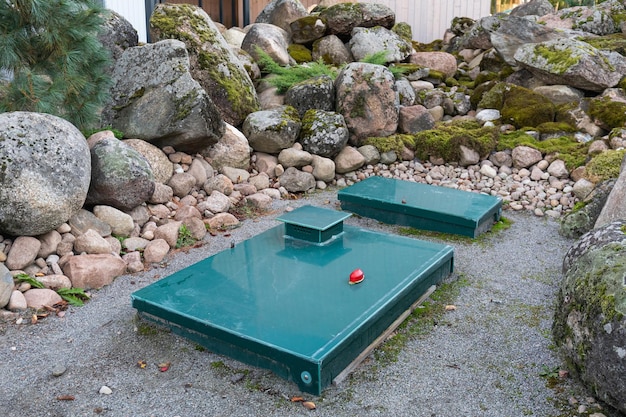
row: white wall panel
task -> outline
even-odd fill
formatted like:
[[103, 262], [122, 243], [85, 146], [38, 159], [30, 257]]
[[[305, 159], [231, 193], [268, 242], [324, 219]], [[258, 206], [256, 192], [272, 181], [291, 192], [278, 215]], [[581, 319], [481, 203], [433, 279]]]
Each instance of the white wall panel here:
[[131, 23], [138, 33], [139, 42], [147, 42], [146, 14], [145, 5], [145, 0], [105, 0], [104, 5], [106, 8], [114, 11], [121, 15]]
[[475, 19], [486, 16], [490, 14], [490, 0], [359, 0], [359, 2], [384, 4], [396, 12], [396, 21], [401, 22], [407, 22], [412, 27], [414, 40], [425, 43], [442, 38], [445, 32], [450, 26], [451, 21], [455, 17], [469, 17]]

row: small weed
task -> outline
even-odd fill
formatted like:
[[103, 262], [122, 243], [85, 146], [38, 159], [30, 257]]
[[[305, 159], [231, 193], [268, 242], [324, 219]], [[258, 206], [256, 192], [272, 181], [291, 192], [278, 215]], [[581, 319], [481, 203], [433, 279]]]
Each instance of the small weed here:
[[61, 288], [56, 291], [61, 298], [66, 301], [70, 304], [74, 306], [83, 306], [85, 301], [91, 297], [85, 293], [84, 289], [80, 288]]
[[239, 220], [252, 219], [260, 217], [263, 213], [263, 211], [257, 207], [250, 203], [245, 201], [231, 207], [229, 213], [236, 217]]
[[539, 376], [549, 379], [555, 379], [559, 377], [559, 370], [560, 370], [559, 366], [551, 367], [548, 366], [544, 364], [541, 368], [541, 371], [539, 372]]
[[206, 350], [206, 348], [201, 345], [196, 345], [194, 346], [194, 350], [195, 350], [199, 352], [205, 352]]
[[159, 331], [156, 327], [143, 323], [141, 323], [137, 325], [137, 333], [143, 336], [151, 336], [156, 335], [160, 332]]
[[44, 284], [39, 281], [26, 274], [20, 273], [22, 274], [17, 274], [14, 278], [14, 280], [18, 283], [26, 283], [30, 285], [34, 288], [38, 288], [40, 289], [44, 288]]
[[191, 246], [196, 243], [196, 239], [192, 235], [190, 230], [186, 225], [182, 224], [179, 229], [178, 238], [177, 237], [176, 248], [178, 249], [184, 247]]

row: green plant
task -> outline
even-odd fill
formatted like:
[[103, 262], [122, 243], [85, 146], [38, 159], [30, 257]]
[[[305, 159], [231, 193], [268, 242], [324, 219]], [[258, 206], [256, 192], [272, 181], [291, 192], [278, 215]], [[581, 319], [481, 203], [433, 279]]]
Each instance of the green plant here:
[[197, 240], [193, 237], [189, 228], [183, 223], [180, 227], [176, 244], [176, 248], [180, 248], [190, 246], [194, 244]]
[[116, 129], [112, 128], [112, 126], [108, 126], [100, 128], [95, 128], [87, 129], [82, 131], [83, 135], [87, 138], [96, 133], [102, 131], [111, 131], [117, 139], [123, 139], [124, 135], [123, 132], [120, 131]]
[[85, 301], [91, 297], [81, 288], [61, 288], [56, 291], [62, 299], [66, 301], [70, 304], [76, 306], [83, 306]]
[[542, 365], [541, 371], [539, 373], [540, 376], [546, 378], [550, 379], [559, 377], [559, 368], [558, 366], [554, 367], [548, 367], [546, 364]]
[[44, 284], [39, 281], [26, 274], [21, 273], [23, 274], [17, 274], [14, 278], [14, 280], [18, 283], [26, 283], [30, 285], [31, 287], [36, 288], [44, 288]]
[[256, 46], [257, 62], [264, 72], [274, 74], [274, 77], [268, 77], [267, 81], [278, 89], [279, 93], [284, 93], [293, 85], [311, 78], [317, 77], [325, 74], [335, 80], [337, 74], [337, 70], [323, 63], [322, 60], [301, 65], [283, 67], [277, 63], [265, 52], [260, 48]]
[[82, 129], [96, 123], [99, 110], [107, 95], [109, 80], [107, 69], [110, 64], [110, 55], [97, 38], [98, 33], [104, 25], [103, 9], [88, 0], [4, 0], [0, 9], [0, 82], [0, 103], [0, 112], [17, 111], [32, 111], [53, 114], [64, 118]]

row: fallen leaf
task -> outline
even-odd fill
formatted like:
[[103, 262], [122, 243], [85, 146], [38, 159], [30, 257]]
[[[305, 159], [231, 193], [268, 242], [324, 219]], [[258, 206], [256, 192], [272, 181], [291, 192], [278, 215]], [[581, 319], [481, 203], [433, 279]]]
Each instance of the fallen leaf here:
[[157, 365], [160, 372], [164, 372], [168, 370], [169, 370], [170, 366], [171, 366], [171, 362], [165, 362]]
[[140, 360], [137, 362], [137, 366], [142, 369], [145, 369], [147, 366], [147, 362], [144, 360]]
[[303, 402], [304, 400], [304, 398], [300, 396], [295, 396], [291, 398], [291, 402]]
[[445, 308], [446, 311], [453, 311], [457, 309], [458, 308], [454, 305], [446, 305]]
[[35, 274], [36, 277], [40, 277], [45, 276], [45, 275], [46, 274], [39, 272]]
[[36, 324], [38, 320], [37, 314], [33, 314], [31, 318], [31, 324]]
[[62, 401], [73, 401], [75, 400], [75, 396], [71, 395], [62, 395], [57, 397], [57, 400]]
[[316, 408], [316, 404], [311, 401], [306, 401], [302, 402], [302, 405], [309, 410], [315, 410]]

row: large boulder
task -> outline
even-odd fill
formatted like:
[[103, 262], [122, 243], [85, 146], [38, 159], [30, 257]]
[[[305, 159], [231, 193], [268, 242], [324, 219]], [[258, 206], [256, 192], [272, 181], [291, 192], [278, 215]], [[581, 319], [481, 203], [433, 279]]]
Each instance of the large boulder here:
[[594, 187], [592, 191], [580, 200], [585, 205], [578, 209], [565, 214], [560, 223], [559, 233], [565, 237], [574, 238], [578, 238], [593, 229], [604, 206], [615, 184], [615, 179], [603, 181], [603, 182]]
[[335, 82], [336, 96], [336, 111], [343, 115], [351, 135], [350, 142], [356, 145], [360, 145], [362, 140], [368, 137], [383, 137], [388, 136], [396, 132], [398, 124], [398, 115], [399, 99], [395, 86], [395, 80], [393, 75], [386, 66], [366, 63], [352, 63], [345, 66], [338, 75]]
[[224, 136], [214, 145], [208, 151], [208, 156], [211, 162], [211, 166], [218, 171], [227, 166], [247, 170], [250, 166], [250, 146], [247, 139], [242, 132], [233, 126], [227, 124]]
[[290, 33], [291, 29], [290, 24], [298, 19], [309, 15], [306, 9], [299, 0], [278, 0], [273, 2], [273, 6], [269, 15], [268, 23], [275, 25]]
[[0, 233], [33, 236], [43, 234], [58, 227], [65, 222], [83, 206], [89, 187], [91, 171], [91, 159], [86, 139], [77, 128], [65, 120], [53, 115], [21, 112], [0, 113]]
[[519, 17], [528, 16], [543, 16], [554, 12], [555, 8], [550, 2], [549, 0], [532, 0], [515, 7], [510, 13], [510, 15]]
[[577, 30], [602, 36], [619, 32], [619, 25], [616, 21], [613, 16], [624, 13], [624, 5], [616, 1], [609, 1], [592, 7], [574, 7], [564, 8], [549, 16], [544, 16], [540, 21], [540, 23], [551, 26], [555, 26], [561, 29], [570, 29]]
[[258, 62], [260, 57], [258, 51], [259, 49], [269, 55], [274, 61], [280, 65], [288, 65], [293, 61], [288, 52], [289, 40], [289, 34], [283, 29], [274, 25], [266, 23], [254, 23], [249, 29], [242, 43], [242, 49], [252, 56]]
[[585, 42], [573, 39], [564, 38], [540, 43], [528, 44], [520, 46], [515, 53], [514, 57], [517, 63], [547, 84], [564, 84], [581, 89], [600, 92], [607, 88], [613, 87], [617, 85], [626, 71], [626, 59], [618, 53], [597, 49]]
[[324, 75], [315, 77], [302, 81], [291, 86], [287, 91], [285, 95], [285, 104], [294, 107], [299, 113], [301, 118], [309, 109], [316, 109], [328, 111], [334, 110], [334, 105], [335, 93], [333, 80], [328, 75]]
[[244, 122], [242, 130], [250, 145], [255, 151], [273, 154], [278, 154], [281, 150], [292, 146], [298, 137], [301, 127], [301, 122], [297, 110], [290, 106], [282, 106], [277, 108], [268, 110], [260, 111], [250, 114]]
[[147, 159], [133, 148], [123, 142], [113, 138], [105, 138], [94, 144], [91, 150], [92, 163], [91, 182], [87, 199], [88, 204], [110, 205], [121, 210], [130, 210], [149, 200], [155, 189], [154, 177]]
[[624, 343], [626, 336], [626, 264], [624, 260], [626, 256], [626, 221], [620, 220], [591, 231], [584, 235], [566, 254], [563, 267], [565, 276], [559, 288], [556, 311], [552, 330], [555, 343], [568, 364], [569, 369], [583, 381], [596, 397], [621, 411], [626, 413], [626, 347]]
[[626, 207], [624, 203], [626, 200], [626, 171], [624, 161], [622, 163], [621, 171], [612, 188], [601, 211], [596, 220], [594, 228], [599, 228], [614, 221], [626, 219]]
[[350, 50], [341, 40], [337, 35], [328, 35], [317, 40], [313, 43], [312, 52], [312, 60], [317, 61], [321, 60], [326, 64], [339, 66], [354, 61], [354, 58]]
[[194, 153], [206, 148], [216, 142], [224, 133], [224, 124], [220, 112], [199, 83], [191, 76], [189, 57], [184, 43], [173, 39], [127, 49], [117, 62], [112, 77], [111, 96], [102, 113], [102, 124], [120, 130], [128, 137], [145, 140], [159, 147], [169, 145], [180, 151]]
[[490, 42], [504, 61], [511, 66], [517, 66], [515, 55], [518, 48], [529, 44], [561, 39], [569, 35], [562, 32], [538, 23], [523, 17], [498, 15], [482, 18], [489, 22], [492, 22], [493, 26], [486, 26], [489, 36]]
[[[378, 27], [368, 28], [357, 27], [353, 29], [349, 43], [350, 50], [356, 61], [360, 61], [369, 56], [379, 53], [386, 53], [385, 58], [387, 63], [398, 62], [402, 62], [408, 57], [412, 50], [412, 46], [410, 42], [404, 39], [396, 33], [383, 27], [377, 26]], [[455, 62], [455, 70], [456, 68], [456, 60]]]
[[328, 158], [334, 158], [347, 144], [350, 136], [348, 128], [342, 115], [337, 113], [328, 111], [311, 109], [306, 112], [302, 120], [302, 127], [299, 140], [304, 150], [316, 155]]
[[391, 29], [395, 23], [395, 14], [393, 10], [386, 6], [381, 4], [363, 3], [340, 3], [327, 8], [321, 11], [320, 17], [326, 21], [328, 26], [328, 33], [340, 36], [349, 36], [355, 27], [362, 27], [369, 28], [379, 26], [389, 29]]
[[154, 181], [165, 184], [171, 177], [173, 173], [173, 164], [162, 150], [155, 146], [145, 141], [138, 139], [127, 139], [122, 142], [131, 147], [144, 156], [148, 162], [154, 176]]
[[553, 122], [556, 114], [556, 106], [546, 97], [529, 89], [512, 84], [506, 83], [499, 83], [486, 93], [483, 96], [477, 107], [483, 109], [495, 109], [500, 110], [502, 121], [512, 124], [517, 128], [528, 127], [534, 127], [546, 122]]
[[248, 114], [259, 109], [259, 103], [253, 83], [244, 66], [228, 44], [213, 21], [203, 9], [189, 4], [158, 4], [150, 19], [150, 32], [153, 42], [166, 39], [177, 39], [185, 43], [189, 54], [192, 77], [199, 82], [219, 110], [222, 117], [225, 121], [235, 126], [240, 125]]
[[122, 16], [114, 11], [108, 10], [106, 21], [98, 35], [98, 39], [106, 49], [108, 49], [114, 61], [118, 59], [127, 48], [138, 46], [138, 34], [130, 22]]

